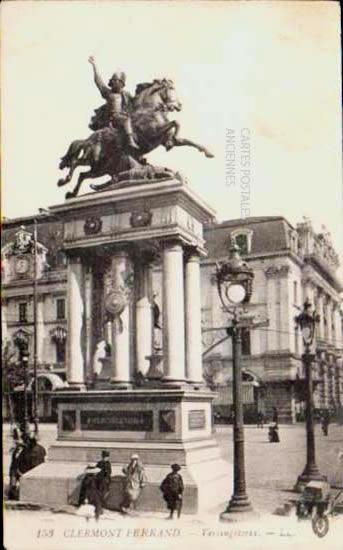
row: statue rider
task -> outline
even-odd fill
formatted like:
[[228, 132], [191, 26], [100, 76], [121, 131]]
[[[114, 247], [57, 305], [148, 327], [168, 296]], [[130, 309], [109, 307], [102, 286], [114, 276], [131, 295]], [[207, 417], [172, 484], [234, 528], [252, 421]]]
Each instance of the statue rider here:
[[112, 75], [107, 87], [104, 83], [97, 69], [94, 58], [91, 56], [89, 59], [89, 63], [93, 66], [94, 74], [94, 81], [102, 96], [106, 101], [110, 115], [110, 126], [120, 128], [124, 131], [129, 147], [135, 151], [139, 151], [139, 148], [134, 139], [130, 114], [132, 107], [133, 99], [127, 91], [124, 91], [126, 76], [124, 72], [117, 72]]

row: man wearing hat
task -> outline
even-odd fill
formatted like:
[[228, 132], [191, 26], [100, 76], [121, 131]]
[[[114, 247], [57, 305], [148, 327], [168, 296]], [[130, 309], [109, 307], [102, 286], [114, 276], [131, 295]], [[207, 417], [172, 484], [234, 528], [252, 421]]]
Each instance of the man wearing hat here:
[[178, 473], [182, 468], [177, 464], [171, 464], [171, 471], [162, 482], [160, 486], [160, 489], [167, 504], [168, 509], [170, 510], [170, 514], [168, 519], [173, 519], [174, 511], [177, 511], [177, 517], [179, 518], [181, 514], [182, 503], [182, 499], [184, 487], [182, 476]]
[[96, 463], [96, 468], [100, 469], [96, 476], [97, 480], [97, 486], [100, 497], [102, 502], [102, 506], [106, 507], [105, 506], [105, 502], [107, 497], [109, 493], [111, 481], [111, 474], [112, 472], [110, 460], [109, 461], [110, 453], [104, 449], [102, 452], [102, 459]]
[[88, 58], [90, 63], [93, 67], [94, 73], [94, 81], [102, 96], [106, 101], [109, 110], [110, 124], [114, 127], [118, 127], [123, 130], [130, 148], [139, 152], [139, 148], [134, 139], [130, 114], [132, 109], [133, 100], [130, 94], [124, 90], [126, 80], [126, 76], [124, 72], [118, 72], [114, 73], [107, 86], [106, 86], [97, 69], [94, 58], [92, 56]]

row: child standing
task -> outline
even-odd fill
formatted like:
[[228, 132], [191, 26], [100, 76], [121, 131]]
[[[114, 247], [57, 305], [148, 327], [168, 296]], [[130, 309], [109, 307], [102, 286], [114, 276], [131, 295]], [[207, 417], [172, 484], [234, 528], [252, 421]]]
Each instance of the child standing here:
[[182, 476], [178, 473], [182, 468], [177, 464], [171, 465], [172, 472], [169, 473], [163, 481], [160, 487], [164, 498], [170, 511], [170, 515], [168, 519], [173, 519], [174, 511], [177, 511], [177, 517], [179, 518], [181, 514], [182, 503], [182, 499], [184, 487]]

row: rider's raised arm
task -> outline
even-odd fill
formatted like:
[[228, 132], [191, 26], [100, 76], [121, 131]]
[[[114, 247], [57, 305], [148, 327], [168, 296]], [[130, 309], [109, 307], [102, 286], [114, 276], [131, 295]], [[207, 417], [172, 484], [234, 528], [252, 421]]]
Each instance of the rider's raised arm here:
[[107, 99], [110, 90], [105, 84], [97, 69], [94, 58], [91, 55], [88, 60], [89, 62], [93, 67], [94, 75], [94, 79], [95, 83], [101, 94], [104, 99]]

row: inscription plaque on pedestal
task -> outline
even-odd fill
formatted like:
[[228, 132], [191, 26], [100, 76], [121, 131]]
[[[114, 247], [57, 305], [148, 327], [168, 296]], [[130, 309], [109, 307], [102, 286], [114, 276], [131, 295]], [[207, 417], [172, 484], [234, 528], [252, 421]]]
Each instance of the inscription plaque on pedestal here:
[[153, 427], [153, 411], [81, 411], [81, 430], [110, 431], [152, 431]]
[[188, 416], [188, 426], [190, 430], [195, 429], [204, 429], [206, 425], [206, 421], [205, 412], [204, 410], [190, 410]]

